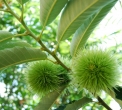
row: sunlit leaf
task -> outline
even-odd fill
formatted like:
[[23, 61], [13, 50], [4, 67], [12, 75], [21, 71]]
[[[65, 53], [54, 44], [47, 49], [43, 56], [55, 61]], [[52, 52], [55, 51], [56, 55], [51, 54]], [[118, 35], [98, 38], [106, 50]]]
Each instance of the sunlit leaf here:
[[42, 98], [40, 102], [34, 110], [49, 110], [50, 109], [52, 105], [56, 100], [62, 92], [64, 89], [64, 87], [61, 88], [57, 91], [52, 92]]
[[13, 35], [13, 34], [7, 31], [4, 31], [0, 30], [0, 44], [8, 41], [12, 39]]
[[110, 91], [108, 94], [119, 104], [122, 109], [122, 87], [117, 87], [116, 91], [114, 88], [114, 91]]
[[118, 1], [116, 0], [71, 0], [65, 8], [61, 16], [61, 17], [58, 28], [57, 37], [58, 42], [60, 42], [60, 41], [65, 39], [69, 37], [83, 24], [86, 20], [87, 19], [97, 12], [99, 12], [102, 8], [110, 3], [114, 2], [112, 1]]
[[41, 60], [47, 59], [45, 58], [47, 57], [45, 53], [43, 53], [40, 49], [36, 49], [21, 47], [16, 47], [14, 48], [7, 49], [1, 50], [0, 51], [0, 70], [8, 67], [14, 65], [23, 63], [32, 61]]
[[40, 0], [40, 18], [41, 22], [44, 26], [52, 22], [60, 12], [65, 5], [68, 1], [69, 0]]
[[84, 46], [87, 40], [94, 29], [100, 22], [107, 14], [110, 10], [115, 4], [117, 1], [114, 1], [104, 7], [98, 12], [94, 14], [90, 17], [87, 19], [86, 20], [75, 33], [72, 40], [71, 45], [70, 51], [72, 56], [76, 54], [77, 50], [80, 48], [82, 49]]
[[6, 43], [2, 43], [2, 45], [0, 45], [0, 50], [8, 48], [19, 47], [31, 47], [31, 45], [26, 42], [22, 41], [16, 41], [12, 40]]
[[74, 103], [67, 105], [67, 107], [63, 110], [77, 110], [84, 106], [86, 104], [92, 102], [92, 99], [85, 97], [79, 100], [74, 102]]
[[24, 4], [30, 0], [17, 0], [20, 4]]

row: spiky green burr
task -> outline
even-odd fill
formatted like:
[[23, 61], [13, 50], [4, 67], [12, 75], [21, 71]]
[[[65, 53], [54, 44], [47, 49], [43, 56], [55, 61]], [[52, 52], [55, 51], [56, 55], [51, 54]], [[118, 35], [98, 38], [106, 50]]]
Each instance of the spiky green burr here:
[[39, 96], [40, 94], [43, 95], [51, 91], [52, 90], [54, 90], [58, 88], [60, 81], [58, 75], [60, 73], [58, 73], [56, 65], [49, 61], [45, 61], [41, 60], [42, 61], [39, 61], [31, 63], [30, 64], [27, 68], [25, 76], [26, 82], [28, 86], [33, 92], [34, 93], [38, 94]]
[[85, 88], [89, 91], [94, 94], [98, 94], [103, 90], [107, 92], [108, 91], [113, 89], [111, 88], [116, 88], [120, 81], [119, 82], [120, 75], [117, 68], [117, 64], [115, 59], [110, 53], [110, 52], [97, 49], [93, 49], [89, 50], [79, 51], [77, 55], [73, 58], [72, 63], [73, 78], [74, 80], [73, 82], [77, 84], [80, 89]]
[[66, 69], [63, 70], [61, 66], [57, 64], [55, 64], [47, 60], [40, 60], [42, 61], [38, 61], [30, 63], [29, 64], [26, 70], [25, 77], [26, 82], [30, 90], [34, 93], [38, 95], [42, 95], [42, 96], [50, 92], [51, 91], [60, 89], [59, 88], [59, 87], [67, 85], [69, 82], [69, 78], [67, 73], [66, 75], [66, 71], [63, 71]]

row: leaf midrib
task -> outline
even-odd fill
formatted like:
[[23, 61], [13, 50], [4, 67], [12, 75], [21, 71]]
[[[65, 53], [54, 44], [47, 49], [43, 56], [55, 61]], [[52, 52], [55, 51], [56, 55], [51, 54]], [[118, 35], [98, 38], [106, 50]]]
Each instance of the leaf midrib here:
[[[87, 9], [98, 1], [99, 0], [94, 1], [91, 5], [90, 5], [86, 8], [73, 19], [75, 20], [71, 20], [73, 21], [67, 26], [65, 30], [67, 30], [70, 26], [81, 14], [82, 13], [86, 11], [86, 9]], [[66, 31], [64, 31], [61, 36], [59, 40], [57, 41], [60, 42], [62, 38]]]
[[3, 68], [7, 68], [6, 67], [18, 64], [25, 63], [29, 61], [39, 60], [41, 58], [31, 58], [33, 59], [23, 60], [16, 63], [13, 63], [9, 65], [5, 66], [1, 68], [0, 69], [1, 71]]
[[12, 36], [5, 38], [1, 40], [0, 39], [0, 43], [10, 38], [12, 38]]
[[[80, 41], [79, 39], [77, 44], [78, 44], [77, 46], [76, 44], [76, 48], [74, 50], [74, 54], [73, 55], [77, 54], [76, 53], [77, 48], [78, 50], [78, 45], [80, 44], [80, 42], [84, 37], [84, 36], [90, 27], [91, 25], [100, 13], [101, 13], [102, 9], [104, 9], [104, 6], [103, 8], [99, 10], [99, 11], [94, 17], [94, 18], [88, 26], [84, 32], [83, 33], [81, 38], [80, 36]], [[106, 4], [105, 8], [107, 6]]]
[[55, 6], [55, 5], [57, 1], [58, 0], [55, 0], [53, 4], [52, 4], [48, 14], [47, 15], [45, 22], [44, 21], [44, 26], [42, 27], [45, 27], [50, 14], [51, 14], [52, 11], [54, 6]]
[[[97, 14], [96, 15], [94, 18], [94, 19], [93, 18], [90, 24], [89, 24], [85, 31], [84, 31], [82, 36], [84, 36], [86, 32], [89, 28], [93, 22], [94, 20], [96, 18], [99, 13]], [[80, 37], [80, 41], [79, 39], [77, 44], [79, 44], [75, 46], [77, 47], [75, 49], [74, 51], [74, 53], [73, 56], [75, 54], [78, 47], [78, 46], [79, 45], [81, 40], [83, 37]]]

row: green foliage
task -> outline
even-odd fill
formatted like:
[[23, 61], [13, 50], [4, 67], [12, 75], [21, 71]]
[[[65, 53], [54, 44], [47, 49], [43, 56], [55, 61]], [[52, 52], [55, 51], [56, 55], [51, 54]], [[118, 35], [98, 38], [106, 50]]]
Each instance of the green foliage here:
[[[25, 65], [21, 66], [12, 66], [12, 68], [8, 68], [5, 70], [0, 72], [0, 82], [4, 82], [5, 86], [6, 85], [4, 89], [5, 89], [5, 93], [4, 94], [0, 94], [0, 103], [1, 101], [0, 108], [2, 110], [14, 110], [12, 109], [20, 110], [26, 106], [27, 106], [26, 110], [33, 110], [33, 109], [36, 104], [36, 103], [33, 99], [32, 95], [28, 92], [27, 88], [23, 79], [24, 79], [24, 76], [22, 72], [24, 67], [25, 67]], [[1, 91], [3, 90], [1, 85]]]
[[71, 0], [67, 5], [63, 11], [59, 24], [57, 35], [57, 39], [59, 43], [62, 40], [64, 40], [69, 37], [88, 19], [94, 14], [98, 12], [105, 6], [109, 4], [114, 1], [118, 1], [117, 0], [105, 1], [107, 0], [102, 1], [104, 0], [78, 0], [77, 1], [75, 0]]
[[68, 1], [69, 0], [49, 0], [51, 1], [45, 0], [40, 0], [40, 18], [41, 22], [43, 25], [44, 26], [50, 23], [55, 19], [62, 9], [64, 7]]
[[[76, 101], [75, 100], [69, 103], [70, 104], [65, 104], [60, 106], [56, 109], [54, 110], [70, 110], [68, 109], [73, 110], [78, 110], [79, 109], [86, 104], [91, 102], [93, 101], [89, 98], [85, 97]], [[68, 105], [68, 106], [67, 107], [67, 105]]]
[[30, 0], [17, 0], [20, 4], [24, 4]]
[[92, 99], [85, 97], [81, 99], [77, 101], [76, 101], [73, 103], [68, 105], [64, 110], [78, 110], [79, 109], [87, 103], [92, 102]]
[[14, 35], [9, 32], [0, 30], [0, 44], [3, 43], [4, 43], [10, 40], [10, 38], [11, 40], [13, 36]]
[[117, 89], [114, 89], [115, 95], [117, 96], [114, 96], [118, 99], [122, 100], [122, 87], [117, 87]]
[[6, 43], [2, 43], [1, 47], [0, 45], [0, 50], [2, 50], [8, 48], [21, 47], [31, 47], [31, 45], [25, 42], [21, 41], [17, 40], [19, 41], [16, 40], [12, 40]]
[[38, 105], [37, 106], [34, 110], [41, 110], [39, 109], [43, 110], [47, 110], [50, 109], [52, 105], [58, 97], [62, 91], [63, 91], [65, 87], [62, 87], [58, 89], [58, 92], [57, 90], [49, 93], [49, 94], [42, 98]]
[[114, 5], [115, 5], [116, 1], [115, 1], [111, 2], [111, 3], [107, 5], [102, 8], [101, 9], [99, 12], [97, 12], [87, 19], [86, 20], [75, 33], [73, 37], [71, 42], [71, 46], [70, 51], [72, 56], [76, 54], [79, 48], [82, 48], [83, 49], [85, 44], [91, 33], [94, 29], [106, 15]]
[[[121, 98], [119, 98], [121, 91], [117, 92], [116, 90], [111, 92], [112, 88], [116, 87], [120, 75], [118, 75], [119, 72], [115, 74], [115, 70], [114, 64], [109, 61], [113, 61], [109, 54], [105, 52], [101, 53], [96, 50], [96, 52], [92, 49], [93, 53], [89, 53], [89, 50], [86, 50], [91, 58], [93, 58], [95, 66], [93, 66], [93, 73], [92, 78], [97, 79], [91, 81], [90, 77], [83, 78], [84, 74], [79, 73], [79, 76], [75, 76], [75, 71], [79, 72], [89, 62], [84, 53], [83, 48], [91, 48], [91, 46], [97, 46], [98, 42], [101, 43], [105, 39], [97, 39], [93, 37], [94, 35], [93, 31], [96, 27], [98, 25], [114, 6], [118, 0], [4, 0], [0, 1], [0, 65], [1, 75], [0, 79], [3, 85], [5, 83], [6, 91], [7, 95], [1, 98], [0, 99], [1, 105], [0, 103], [1, 110], [14, 109], [18, 110], [25, 109], [30, 110], [35, 108], [35, 110], [48, 110], [50, 109], [61, 110], [77, 109], [81, 108], [85, 109], [89, 106], [92, 109], [98, 108], [99, 110], [103, 110], [105, 106], [105, 108], [110, 109], [109, 105], [110, 101], [109, 95], [111, 95], [120, 105], [122, 108], [122, 103]], [[91, 92], [95, 93], [101, 91], [101, 89], [106, 90], [108, 94], [107, 97], [106, 103], [101, 99], [97, 97], [98, 101], [91, 103], [94, 98], [93, 94], [88, 94]], [[76, 84], [76, 83], [81, 78], [80, 84], [84, 81], [86, 85], [91, 85], [86, 87], [89, 91], [85, 90], [81, 87], [80, 92], [78, 88], [71, 85], [72, 83]], [[121, 66], [121, 52], [117, 48], [121, 45], [114, 47], [112, 51], [113, 53], [118, 55], [119, 63]], [[100, 67], [101, 65], [104, 66], [108, 65], [108, 68], [102, 68], [104, 74], [95, 75], [98, 71], [97, 70], [101, 71], [101, 68], [96, 68], [96, 65]], [[26, 79], [27, 86], [31, 89], [32, 93], [38, 94], [38, 99], [33, 96], [27, 88], [24, 79]], [[75, 59], [74, 57], [77, 57], [77, 52], [80, 48], [80, 57]], [[76, 82], [72, 81], [71, 77], [73, 74], [75, 79], [76, 78]], [[119, 33], [121, 31], [116, 30], [116, 32], [112, 32], [111, 35]], [[80, 65], [77, 66], [73, 63], [76, 62], [76, 65], [80, 61]], [[40, 98], [40, 103], [35, 107], [34, 107], [38, 102]], [[31, 61], [35, 61], [28, 65], [27, 63]], [[105, 59], [101, 64], [101, 58]], [[105, 74], [106, 72], [109, 73], [109, 77]], [[83, 64], [79, 58], [85, 62]], [[72, 66], [69, 65], [73, 62]], [[72, 39], [72, 34], [74, 35]], [[93, 81], [95, 83], [93, 86]], [[103, 94], [98, 94], [101, 96]], [[42, 94], [44, 96], [41, 98]], [[17, 82], [17, 84], [13, 82]], [[14, 97], [13, 99], [10, 97]], [[60, 41], [65, 40], [62, 42]]]
[[46, 54], [41, 51], [42, 50], [29, 48], [21, 47], [16, 47], [8, 49], [0, 50], [0, 70], [10, 66], [23, 63], [37, 60], [42, 60], [46, 59]]

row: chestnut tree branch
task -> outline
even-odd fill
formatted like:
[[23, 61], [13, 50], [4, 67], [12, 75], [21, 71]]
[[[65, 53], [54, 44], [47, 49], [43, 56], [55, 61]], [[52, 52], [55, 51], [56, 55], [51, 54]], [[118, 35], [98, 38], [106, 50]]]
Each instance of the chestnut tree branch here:
[[98, 95], [97, 98], [100, 104], [106, 108], [108, 110], [113, 110], [101, 99]]
[[[15, 14], [6, 1], [7, 0], [3, 0], [3, 1], [5, 4], [9, 12], [21, 23], [26, 30], [28, 34], [29, 35], [34, 39], [41, 45], [44, 50], [54, 57], [58, 64], [59, 64], [63, 67], [68, 71], [70, 71], [70, 67], [69, 69], [57, 56], [56, 53], [53, 52], [48, 49], [39, 38], [41, 37], [38, 38], [35, 34], [34, 36], [34, 34], [28, 27], [24, 21], [24, 20], [20, 18], [22, 17], [17, 17], [19, 16]], [[43, 33], [43, 30], [41, 34], [40, 37]], [[43, 27], [43, 29], [44, 29], [44, 28]]]

